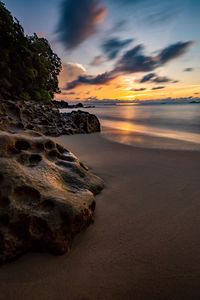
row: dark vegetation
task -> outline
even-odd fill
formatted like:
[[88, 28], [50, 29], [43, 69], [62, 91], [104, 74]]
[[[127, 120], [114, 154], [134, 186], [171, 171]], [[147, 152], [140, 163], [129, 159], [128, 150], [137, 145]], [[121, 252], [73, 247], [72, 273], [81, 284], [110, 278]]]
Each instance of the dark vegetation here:
[[25, 35], [24, 31], [18, 20], [12, 17], [11, 13], [6, 8], [4, 4], [0, 1], [0, 99], [24, 100], [47, 101], [51, 100], [54, 96], [54, 94], [60, 92], [58, 85], [58, 76], [61, 70], [61, 60], [52, 50], [48, 42], [45, 38], [40, 38], [35, 34], [32, 36]]

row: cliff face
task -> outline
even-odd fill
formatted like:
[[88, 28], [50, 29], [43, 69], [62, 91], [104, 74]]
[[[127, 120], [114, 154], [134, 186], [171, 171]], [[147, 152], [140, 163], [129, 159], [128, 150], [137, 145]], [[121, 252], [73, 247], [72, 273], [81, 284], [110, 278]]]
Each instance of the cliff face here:
[[17, 132], [21, 130], [33, 130], [44, 134], [50, 136], [58, 136], [62, 134], [72, 134], [85, 133], [100, 132], [100, 123], [96, 116], [82, 111], [74, 111], [71, 113], [60, 113], [56, 105], [52, 103], [47, 104], [43, 104], [34, 102], [15, 101], [0, 101], [0, 130], [7, 130], [10, 132]]
[[95, 207], [95, 195], [100, 192], [103, 187], [103, 181], [91, 173], [83, 163], [69, 151], [42, 134], [57, 135], [65, 132], [69, 133], [77, 133], [92, 132], [100, 128], [97, 118], [89, 114], [80, 112], [62, 115], [51, 104], [42, 106], [41, 105], [17, 102], [0, 102], [0, 263], [10, 260], [28, 251], [47, 251], [54, 254], [63, 254], [69, 250], [74, 236], [92, 223]]

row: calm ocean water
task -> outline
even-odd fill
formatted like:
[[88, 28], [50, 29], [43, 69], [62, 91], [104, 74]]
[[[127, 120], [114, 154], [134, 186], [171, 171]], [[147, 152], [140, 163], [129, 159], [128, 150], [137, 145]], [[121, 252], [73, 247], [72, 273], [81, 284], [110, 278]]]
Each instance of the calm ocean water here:
[[103, 129], [102, 134], [107, 138], [118, 142], [141, 147], [174, 149], [189, 150], [200, 150], [200, 105], [196, 104], [181, 104], [177, 105], [147, 105], [139, 106], [131, 105], [103, 106], [103, 105], [93, 108], [85, 110], [98, 116], [100, 120]]

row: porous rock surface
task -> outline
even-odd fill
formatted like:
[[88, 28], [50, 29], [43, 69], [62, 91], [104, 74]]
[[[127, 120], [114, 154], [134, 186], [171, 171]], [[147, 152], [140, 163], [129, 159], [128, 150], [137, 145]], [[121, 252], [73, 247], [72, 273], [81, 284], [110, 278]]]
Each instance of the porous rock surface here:
[[[74, 235], [78, 233], [89, 225], [93, 220], [93, 215], [95, 207], [95, 203], [94, 196], [102, 189], [103, 185], [102, 180], [89, 172], [87, 167], [83, 164], [70, 152], [50, 139], [32, 131], [20, 133], [12, 133], [4, 131], [0, 131], [0, 262], [2, 263], [12, 259], [28, 251], [47, 251], [54, 254], [63, 254], [69, 249]], [[16, 106], [13, 110], [13, 117], [22, 112], [20, 109], [16, 112]]]
[[87, 112], [80, 111], [74, 111], [70, 113], [61, 113], [56, 105], [52, 102], [45, 104], [35, 102], [25, 101], [8, 101], [0, 100], [0, 130], [5, 130], [11, 132], [18, 132], [24, 130], [33, 130], [49, 136], [58, 136], [63, 134], [68, 135], [72, 134], [100, 132], [100, 123], [97, 117]]

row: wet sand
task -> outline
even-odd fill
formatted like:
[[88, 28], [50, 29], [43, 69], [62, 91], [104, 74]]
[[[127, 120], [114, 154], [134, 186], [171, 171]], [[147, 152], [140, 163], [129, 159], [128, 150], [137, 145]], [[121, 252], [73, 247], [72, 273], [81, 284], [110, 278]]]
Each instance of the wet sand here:
[[37, 300], [89, 300], [98, 299], [169, 300], [195, 300], [200, 299], [200, 187], [199, 179], [200, 175], [200, 152], [163, 150], [137, 148], [105, 140], [99, 134], [62, 137], [56, 139], [73, 152], [97, 174], [105, 180], [106, 188], [96, 199], [97, 203], [95, 222], [89, 229], [77, 237], [69, 254], [57, 258], [47, 254], [27, 254], [16, 261], [0, 267], [0, 300], [6, 300]]

